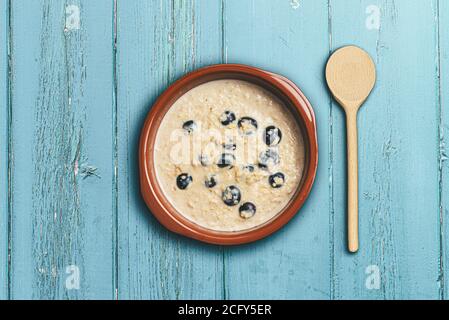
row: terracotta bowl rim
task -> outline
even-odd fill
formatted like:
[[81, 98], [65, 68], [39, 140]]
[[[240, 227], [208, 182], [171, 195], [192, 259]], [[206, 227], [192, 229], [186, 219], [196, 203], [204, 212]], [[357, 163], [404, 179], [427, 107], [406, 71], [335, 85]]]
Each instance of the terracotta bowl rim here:
[[[309, 195], [316, 176], [318, 161], [318, 148], [315, 115], [310, 103], [300, 89], [290, 80], [280, 75], [247, 65], [237, 64], [218, 64], [201, 68], [187, 74], [168, 87], [159, 97], [153, 105], [147, 116], [141, 132], [139, 148], [139, 168], [141, 192], [145, 202], [152, 213], [160, 223], [173, 232], [207, 243], [222, 245], [235, 245], [253, 242], [266, 237], [277, 231], [291, 220], [299, 211]], [[285, 208], [272, 219], [261, 225], [251, 229], [235, 232], [224, 232], [216, 231], [199, 226], [176, 211], [164, 195], [157, 181], [153, 160], [154, 142], [162, 119], [167, 111], [181, 95], [197, 85], [219, 79], [241, 79], [255, 83], [264, 87], [289, 104], [290, 108], [298, 115], [297, 120], [301, 127], [306, 148], [305, 155], [305, 164], [301, 183], [296, 194]]]

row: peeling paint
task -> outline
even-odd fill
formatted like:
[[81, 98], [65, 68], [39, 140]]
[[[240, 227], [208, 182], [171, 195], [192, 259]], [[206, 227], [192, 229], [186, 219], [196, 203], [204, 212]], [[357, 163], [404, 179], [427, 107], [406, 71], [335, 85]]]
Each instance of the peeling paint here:
[[75, 177], [78, 175], [79, 171], [79, 164], [78, 160], [75, 160], [74, 167], [74, 173]]
[[440, 133], [440, 142], [439, 146], [440, 154], [441, 167], [443, 166], [441, 165], [449, 159], [448, 156], [446, 148], [446, 145], [444, 135], [443, 133]]
[[85, 179], [91, 177], [96, 177], [100, 179], [101, 179], [101, 177], [97, 172], [98, 168], [90, 165], [85, 165], [87, 166], [82, 166], [80, 170], [80, 174], [84, 177], [82, 178]]
[[[80, 203], [80, 191], [75, 177], [80, 173], [80, 158], [84, 125], [86, 120], [86, 106], [84, 102], [84, 82], [85, 62], [82, 48], [85, 44], [86, 35], [83, 30], [62, 36], [61, 18], [65, 18], [64, 13], [49, 0], [44, 0], [42, 4], [42, 15], [40, 19], [40, 51], [38, 59], [38, 93], [35, 99], [34, 126], [34, 141], [33, 160], [34, 166], [32, 186], [33, 225], [32, 236], [33, 241], [32, 258], [36, 272], [33, 276], [33, 280], [36, 285], [30, 294], [33, 299], [46, 299], [79, 298], [84, 296], [84, 292], [74, 292], [69, 295], [64, 291], [63, 283], [59, 276], [61, 270], [76, 256], [79, 264], [83, 266], [84, 224]], [[39, 269], [47, 270], [45, 274], [38, 273]], [[76, 1], [78, 8], [80, 3]]]
[[385, 158], [391, 158], [389, 157], [397, 153], [397, 147], [392, 144], [391, 137], [383, 144], [382, 149], [382, 154], [384, 157]]

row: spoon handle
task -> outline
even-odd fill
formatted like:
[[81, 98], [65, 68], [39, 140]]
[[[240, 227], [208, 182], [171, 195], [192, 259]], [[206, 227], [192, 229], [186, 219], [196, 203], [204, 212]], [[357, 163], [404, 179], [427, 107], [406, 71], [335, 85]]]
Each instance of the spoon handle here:
[[347, 141], [348, 163], [348, 243], [349, 251], [354, 253], [358, 251], [359, 246], [358, 231], [358, 148], [357, 125], [357, 110], [346, 111], [347, 129]]

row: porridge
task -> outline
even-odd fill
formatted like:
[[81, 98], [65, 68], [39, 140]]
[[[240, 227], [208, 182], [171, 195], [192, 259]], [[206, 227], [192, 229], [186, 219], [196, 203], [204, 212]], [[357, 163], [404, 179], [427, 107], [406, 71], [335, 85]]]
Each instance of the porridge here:
[[158, 182], [165, 196], [177, 211], [191, 221], [203, 227], [218, 231], [240, 231], [256, 227], [270, 220], [282, 211], [296, 193], [302, 177], [304, 166], [304, 143], [300, 128], [291, 113], [280, 100], [261, 87], [245, 81], [228, 79], [211, 81], [196, 87], [181, 96], [168, 111], [162, 120], [156, 138], [154, 156], [154, 165]]

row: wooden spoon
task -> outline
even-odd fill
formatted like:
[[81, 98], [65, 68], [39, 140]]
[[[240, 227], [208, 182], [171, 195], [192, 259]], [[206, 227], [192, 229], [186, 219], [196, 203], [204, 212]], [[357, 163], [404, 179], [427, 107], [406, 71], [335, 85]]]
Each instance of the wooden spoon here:
[[376, 72], [374, 63], [368, 53], [358, 47], [352, 46], [347, 46], [336, 51], [329, 59], [326, 69], [326, 77], [328, 85], [334, 97], [344, 109], [346, 114], [347, 128], [348, 175], [348, 246], [350, 252], [357, 252], [359, 247], [358, 232], [358, 168], [357, 133], [357, 113], [360, 107], [365, 101], [373, 89], [376, 79]]

